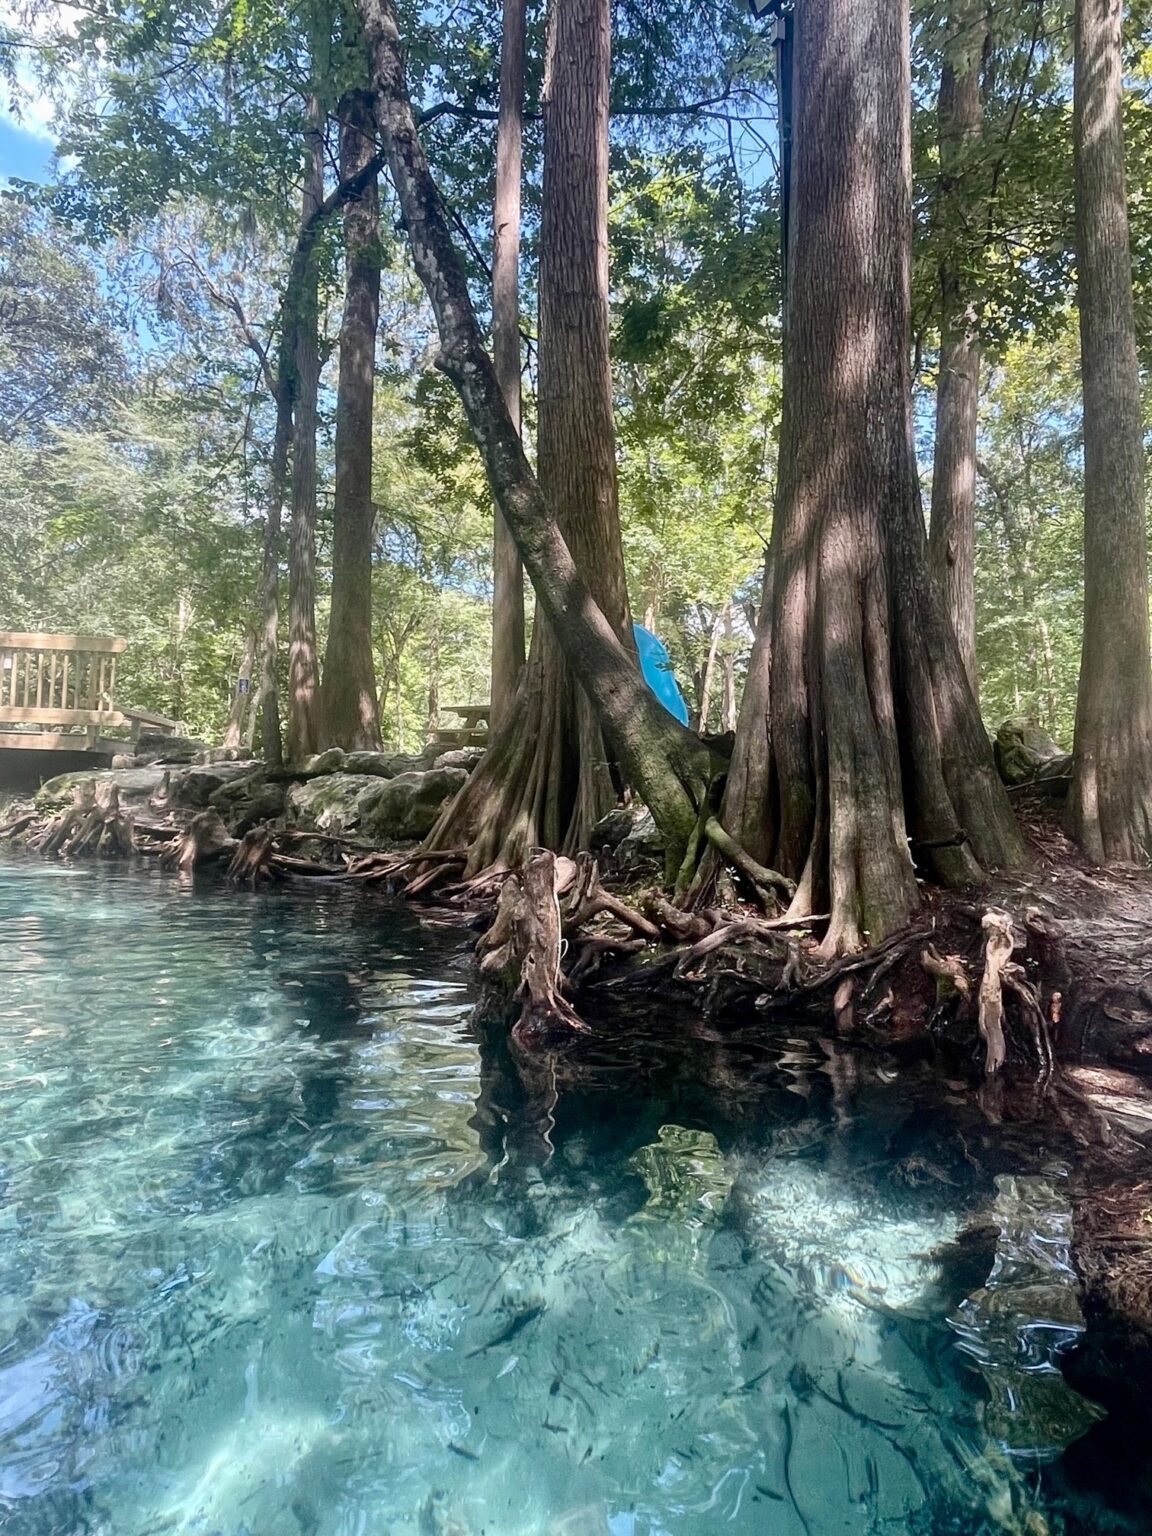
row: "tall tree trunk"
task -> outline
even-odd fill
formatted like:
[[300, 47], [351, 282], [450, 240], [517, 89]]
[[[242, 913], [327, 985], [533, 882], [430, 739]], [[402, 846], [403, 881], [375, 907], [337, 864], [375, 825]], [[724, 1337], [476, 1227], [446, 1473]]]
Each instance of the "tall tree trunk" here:
[[697, 731], [707, 731], [712, 699], [712, 693], [716, 663], [722, 627], [722, 613], [719, 609], [713, 617], [707, 654], [700, 678]]
[[[283, 510], [286, 497], [293, 414], [291, 372], [281, 367], [277, 375], [275, 433], [273, 446], [263, 544], [261, 582], [262, 602], [259, 701], [262, 752], [267, 766], [279, 768], [283, 763], [283, 746], [278, 696], [279, 624], [279, 575], [281, 556]], [[286, 326], [289, 318], [285, 314], [283, 322]]]
[[1122, 118], [1121, 0], [1078, 0], [1075, 16], [1074, 91], [1077, 257], [1084, 419], [1084, 632], [1075, 729], [1073, 776], [1067, 811], [1069, 828], [1086, 853], [1097, 861], [1138, 861], [1152, 853], [1152, 669], [1149, 658], [1148, 575], [1145, 514], [1143, 418], [1133, 310]]
[[[918, 901], [913, 861], [950, 883], [977, 879], [983, 865], [1020, 861], [1023, 849], [948, 619], [929, 571], [912, 440], [909, 367], [910, 109], [908, 10], [903, 0], [809, 0], [795, 11], [791, 244], [784, 356], [784, 407], [774, 545], [774, 593], [760, 624], [771, 623], [770, 778], [748, 773], [749, 748], [738, 738], [735, 757], [746, 783], [765, 794], [759, 806], [729, 795], [724, 810], [729, 827], [744, 828], [758, 814], [771, 829], [772, 863], [798, 882], [793, 915], [831, 910], [827, 954], [878, 941], [910, 920]], [[740, 713], [740, 732], [763, 742], [762, 685], [752, 706]], [[758, 670], [766, 648], [762, 639], [752, 665]]]
[[256, 659], [256, 635], [249, 629], [245, 634], [241, 659], [237, 672], [236, 683], [222, 742], [224, 748], [234, 750], [240, 748], [247, 738], [247, 722], [256, 702], [251, 691], [252, 675]]
[[[393, 0], [357, 0], [372, 53], [378, 117], [389, 167], [409, 236], [415, 268], [434, 308], [441, 342], [440, 363], [460, 394], [492, 488], [536, 590], [541, 618], [546, 618], [590, 701], [628, 780], [638, 788], [668, 840], [668, 860], [674, 863], [690, 837], [713, 770], [711, 753], [665, 711], [644, 683], [636, 658], [596, 601], [529, 466], [482, 341], [461, 267], [418, 135], [404, 76], [402, 47]], [[462, 793], [472, 805], [477, 781], [489, 783], [489, 794], [501, 788], [501, 769], [495, 744]]]
[[[544, 151], [539, 277], [538, 473], [540, 488], [589, 590], [621, 642], [632, 645], [618, 511], [609, 345], [607, 211], [610, 0], [551, 0], [543, 99]], [[434, 844], [471, 842], [470, 872], [491, 864], [515, 866], [535, 845], [568, 852], [588, 845], [592, 828], [617, 797], [610, 758], [597, 718], [546, 617], [540, 616], [534, 628], [525, 689], [492, 744], [486, 762], [433, 834]]]
[[[349, 199], [344, 208], [345, 297], [339, 348], [339, 367], [335, 438], [335, 476], [331, 606], [324, 672], [323, 704], [327, 741], [350, 750], [374, 750], [382, 745], [373, 662], [371, 585], [375, 519], [372, 491], [374, 374], [381, 271], [378, 187], [374, 176], [357, 199]], [[349, 92], [340, 103], [340, 179], [355, 177], [375, 156], [375, 124], [370, 92]]]
[[984, 0], [956, 0], [946, 41], [938, 104], [940, 170], [937, 212], [944, 246], [940, 267], [940, 342], [929, 548], [973, 691], [978, 693], [974, 576], [977, 438], [981, 356], [975, 300], [966, 274], [982, 207], [974, 186], [973, 148], [981, 133], [980, 73], [988, 30]]
[[[519, 294], [519, 259], [521, 214], [522, 134], [526, 0], [504, 0], [503, 8], [494, 218], [492, 341], [494, 366], [508, 412], [518, 431], [521, 423], [521, 368]], [[497, 731], [508, 718], [525, 669], [525, 617], [523, 569], [518, 550], [498, 506], [494, 507], [493, 566], [493, 610], [490, 729]]]
[[721, 658], [721, 666], [723, 682], [723, 701], [721, 723], [721, 729], [725, 732], [734, 731], [737, 717], [735, 675], [735, 658], [733, 644], [733, 626], [732, 603], [730, 599], [725, 605], [723, 611], [723, 632], [724, 646]]
[[428, 649], [428, 664], [427, 713], [426, 735], [429, 741], [435, 740], [440, 729], [440, 690], [442, 623], [443, 619], [442, 604], [438, 593], [434, 603]]
[[[318, 318], [318, 271], [313, 251], [300, 290], [296, 318], [295, 388], [292, 468], [292, 510], [289, 557], [289, 701], [287, 729], [287, 753], [290, 761], [298, 762], [321, 747], [319, 672], [315, 628], [316, 442], [319, 369]], [[311, 123], [306, 136], [307, 153], [301, 224], [313, 219], [324, 200], [324, 149], [323, 118], [318, 101], [312, 100]]]

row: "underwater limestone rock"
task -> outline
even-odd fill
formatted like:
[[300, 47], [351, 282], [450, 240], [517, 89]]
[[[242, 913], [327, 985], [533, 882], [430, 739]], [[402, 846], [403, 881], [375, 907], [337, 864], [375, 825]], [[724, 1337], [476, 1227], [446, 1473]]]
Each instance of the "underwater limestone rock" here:
[[966, 1299], [948, 1320], [958, 1336], [959, 1348], [976, 1363], [990, 1390], [984, 1417], [987, 1434], [1010, 1457], [1038, 1462], [1052, 1460], [1102, 1416], [1102, 1411], [1068, 1386], [1060, 1369], [1059, 1356], [1075, 1346], [1085, 1329], [1079, 1282], [1071, 1258], [1073, 1220], [1065, 1173], [1058, 1169], [1049, 1176], [999, 1176], [993, 1216], [999, 1228], [995, 1259], [986, 1284]]

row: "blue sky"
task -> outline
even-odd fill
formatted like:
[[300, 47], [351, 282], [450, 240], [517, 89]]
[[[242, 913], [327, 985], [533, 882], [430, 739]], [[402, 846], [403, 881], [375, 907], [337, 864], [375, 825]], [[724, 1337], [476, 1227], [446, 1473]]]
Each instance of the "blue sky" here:
[[42, 131], [30, 131], [16, 124], [8, 117], [0, 116], [0, 180], [6, 183], [12, 177], [28, 180], [44, 180], [50, 169], [53, 145]]

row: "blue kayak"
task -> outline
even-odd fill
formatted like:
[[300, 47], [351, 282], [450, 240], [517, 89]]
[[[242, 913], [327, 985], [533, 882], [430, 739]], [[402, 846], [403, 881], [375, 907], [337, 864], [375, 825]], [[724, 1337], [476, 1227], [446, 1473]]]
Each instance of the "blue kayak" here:
[[689, 709], [675, 678], [669, 653], [660, 639], [639, 624], [633, 624], [634, 637], [644, 679], [663, 707], [686, 727], [689, 723]]

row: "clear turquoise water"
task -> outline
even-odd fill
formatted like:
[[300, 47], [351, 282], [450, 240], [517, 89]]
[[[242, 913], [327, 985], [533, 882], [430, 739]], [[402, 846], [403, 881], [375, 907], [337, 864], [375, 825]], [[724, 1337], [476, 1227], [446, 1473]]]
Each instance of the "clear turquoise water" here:
[[1067, 1149], [997, 1126], [915, 1063], [846, 1057], [812, 1040], [719, 1037], [653, 1010], [558, 1057], [517, 1064], [476, 1026], [462, 932], [375, 900], [319, 887], [254, 895], [162, 876], [0, 859], [0, 1528], [14, 1536], [595, 1536], [1148, 1531], [1147, 1509], [1115, 1510], [1107, 1479], [1083, 1474], [1105, 1425], [1056, 1368], [1082, 1328], [1068, 1249]]

